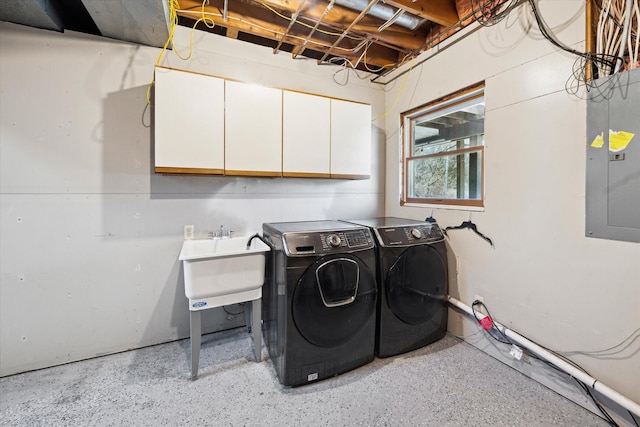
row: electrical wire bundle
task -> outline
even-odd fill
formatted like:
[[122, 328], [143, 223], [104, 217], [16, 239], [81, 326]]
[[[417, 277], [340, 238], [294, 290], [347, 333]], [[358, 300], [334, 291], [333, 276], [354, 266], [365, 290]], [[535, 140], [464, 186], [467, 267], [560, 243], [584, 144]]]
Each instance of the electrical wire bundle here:
[[[527, 356], [540, 361], [562, 374], [567, 374], [562, 370], [550, 362], [540, 357], [526, 348], [522, 348], [508, 337], [496, 324], [493, 317], [484, 302], [475, 299], [472, 304], [472, 311], [474, 316], [482, 328], [495, 340], [503, 344], [520, 348]], [[620, 343], [616, 345], [603, 350], [591, 351], [582, 351], [558, 352], [550, 349], [534, 341], [527, 338], [530, 341], [557, 357], [590, 376], [591, 376], [586, 370], [576, 363], [564, 356], [562, 353], [571, 354], [604, 354], [609, 355], [613, 352], [618, 352], [629, 346], [639, 336], [635, 335], [640, 331], [640, 327]], [[577, 379], [572, 377], [578, 385], [588, 396], [601, 413], [604, 418], [611, 426], [619, 426], [602, 405], [597, 400], [587, 385]], [[640, 427], [635, 416], [629, 410], [629, 415], [637, 427]], [[615, 350], [625, 344], [627, 343], [622, 349]], [[480, 313], [481, 309], [485, 313]]]
[[474, 18], [479, 24], [486, 27], [495, 25], [500, 22], [510, 14], [512, 10], [520, 4], [523, 0], [470, 0], [470, 3]]
[[[596, 32], [596, 50], [599, 54], [619, 57], [619, 61], [611, 66], [607, 64], [599, 64], [598, 70], [600, 76], [610, 75], [623, 69], [630, 69], [640, 66], [639, 55], [638, 22], [640, 18], [640, 8], [638, 0], [593, 0], [600, 11]], [[628, 52], [629, 62], [624, 62], [625, 52]]]
[[573, 95], [578, 95], [581, 87], [585, 86], [588, 91], [593, 87], [592, 82], [586, 72], [594, 64], [598, 69], [605, 68], [613, 70], [618, 62], [621, 58], [616, 55], [604, 53], [583, 52], [570, 47], [558, 41], [542, 17], [537, 6], [537, 0], [527, 0], [530, 6], [537, 24], [541, 33], [550, 43], [564, 51], [577, 56], [578, 58], [574, 64], [572, 73], [565, 85], [566, 91]]
[[[491, 26], [500, 22], [522, 3], [528, 2], [542, 36], [555, 46], [578, 57], [575, 62], [570, 76], [565, 84], [565, 88], [568, 93], [578, 96], [583, 86], [590, 91], [593, 87], [593, 78], [602, 77], [613, 74], [623, 69], [628, 69], [640, 66], [638, 30], [638, 23], [640, 19], [640, 11], [639, 0], [593, 0], [600, 10], [596, 38], [596, 52], [582, 52], [560, 42], [555, 36], [540, 14], [537, 4], [538, 0], [470, 0], [473, 15], [479, 24], [485, 26]], [[629, 61], [625, 64], [624, 53], [628, 53]], [[587, 70], [594, 71], [590, 74]]]

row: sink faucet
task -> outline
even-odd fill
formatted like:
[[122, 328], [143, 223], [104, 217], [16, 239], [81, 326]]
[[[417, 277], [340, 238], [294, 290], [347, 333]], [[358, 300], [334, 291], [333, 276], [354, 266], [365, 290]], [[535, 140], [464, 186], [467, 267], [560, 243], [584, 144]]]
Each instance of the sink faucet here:
[[224, 226], [220, 224], [220, 229], [219, 227], [218, 231], [210, 232], [209, 234], [212, 239], [229, 238], [232, 236], [233, 230], [225, 230]]

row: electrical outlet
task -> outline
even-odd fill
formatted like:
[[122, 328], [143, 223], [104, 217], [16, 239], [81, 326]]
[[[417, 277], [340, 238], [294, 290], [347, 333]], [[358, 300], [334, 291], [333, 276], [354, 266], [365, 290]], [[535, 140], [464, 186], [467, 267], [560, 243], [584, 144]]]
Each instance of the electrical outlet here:
[[194, 238], [194, 225], [184, 225], [184, 239], [186, 240], [190, 240]]

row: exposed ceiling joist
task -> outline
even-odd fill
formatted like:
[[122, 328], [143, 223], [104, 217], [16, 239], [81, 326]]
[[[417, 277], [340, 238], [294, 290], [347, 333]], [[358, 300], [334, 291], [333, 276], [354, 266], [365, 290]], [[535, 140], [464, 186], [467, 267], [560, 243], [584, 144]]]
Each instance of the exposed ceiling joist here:
[[385, 3], [401, 9], [420, 17], [447, 27], [455, 24], [459, 19], [458, 13], [454, 1], [446, 0], [384, 0]]
[[349, 33], [366, 15], [371, 8], [376, 4], [378, 0], [370, 0], [369, 2], [360, 12], [338, 38], [324, 54], [320, 59], [319, 62], [325, 60], [332, 51], [340, 46], [340, 43]]
[[[355, 34], [368, 34], [373, 38], [408, 50], [415, 49], [422, 45], [426, 36], [426, 32], [420, 29], [416, 30], [410, 30], [399, 26], [391, 27], [381, 32], [376, 31], [385, 21], [369, 16], [365, 16], [349, 30]], [[335, 4], [322, 20], [324, 24], [336, 30], [344, 31], [358, 18], [359, 12]], [[304, 3], [298, 18], [308, 23], [318, 21], [323, 15], [328, 2], [309, 1]], [[289, 17], [295, 13], [302, 0], [264, 0], [264, 4], [284, 13]]]
[[[223, 0], [210, 0], [209, 6], [205, 6], [205, 17], [213, 21], [217, 26], [266, 38], [275, 42], [274, 46], [281, 41], [292, 46], [294, 50], [300, 49], [305, 40], [309, 38], [306, 48], [325, 55], [341, 35], [342, 31], [327, 27], [315, 32], [308, 38], [312, 25], [301, 19], [289, 29], [290, 20], [277, 14], [261, 5], [241, 2], [230, 3], [227, 12], [227, 22], [223, 21], [222, 12], [224, 4]], [[331, 51], [332, 55], [343, 57], [355, 63], [364, 53], [364, 37], [351, 32], [348, 37], [344, 37], [339, 44]], [[398, 49], [382, 45], [376, 47], [369, 51], [368, 62], [370, 66], [379, 67], [396, 63], [398, 59]], [[193, 20], [202, 18], [202, 2], [198, 0], [180, 0], [180, 9], [176, 12], [180, 16]], [[295, 2], [296, 8], [299, 3]]]

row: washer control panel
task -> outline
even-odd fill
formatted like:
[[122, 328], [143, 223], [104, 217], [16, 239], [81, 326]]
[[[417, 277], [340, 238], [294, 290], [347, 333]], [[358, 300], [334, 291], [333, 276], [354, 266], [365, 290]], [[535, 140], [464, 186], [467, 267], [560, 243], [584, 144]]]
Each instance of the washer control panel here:
[[375, 231], [382, 246], [388, 247], [391, 246], [406, 246], [425, 243], [425, 244], [438, 242], [444, 240], [444, 236], [439, 226], [434, 223], [426, 223], [424, 224], [417, 224], [395, 227], [384, 227], [376, 228]]
[[299, 232], [283, 234], [283, 239], [285, 250], [289, 256], [302, 256], [318, 254], [323, 255], [333, 253], [345, 253], [373, 248], [374, 244], [373, 237], [367, 228], [351, 230], [336, 230], [305, 233]]

